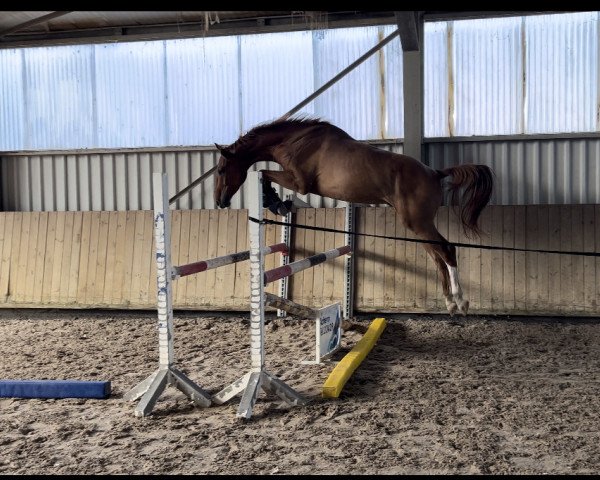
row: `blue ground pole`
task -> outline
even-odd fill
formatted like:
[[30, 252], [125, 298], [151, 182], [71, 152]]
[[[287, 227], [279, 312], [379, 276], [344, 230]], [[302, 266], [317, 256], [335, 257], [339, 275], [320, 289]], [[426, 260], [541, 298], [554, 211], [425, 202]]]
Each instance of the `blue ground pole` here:
[[92, 398], [105, 399], [110, 396], [111, 388], [110, 381], [57, 380], [0, 380], [0, 397], [19, 398]]

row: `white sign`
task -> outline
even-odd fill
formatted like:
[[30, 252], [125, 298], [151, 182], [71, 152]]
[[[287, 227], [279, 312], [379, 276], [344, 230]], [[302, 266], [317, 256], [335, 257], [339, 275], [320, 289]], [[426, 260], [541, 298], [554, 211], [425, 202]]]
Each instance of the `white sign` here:
[[341, 314], [341, 304], [337, 303], [323, 308], [319, 310], [319, 316], [316, 322], [316, 362], [319, 363], [324, 359], [330, 356], [340, 348], [341, 344], [342, 329]]

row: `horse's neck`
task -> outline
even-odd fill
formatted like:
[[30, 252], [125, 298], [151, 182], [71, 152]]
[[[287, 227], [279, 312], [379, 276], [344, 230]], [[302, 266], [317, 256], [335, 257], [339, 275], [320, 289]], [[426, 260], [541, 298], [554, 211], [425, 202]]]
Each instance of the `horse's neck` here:
[[296, 132], [283, 131], [285, 132], [279, 132], [257, 139], [255, 143], [247, 150], [247, 154], [245, 156], [246, 163], [245, 168], [248, 169], [253, 165], [261, 161], [270, 161], [279, 163], [278, 159], [272, 155], [271, 150], [274, 147], [281, 144], [295, 134]]

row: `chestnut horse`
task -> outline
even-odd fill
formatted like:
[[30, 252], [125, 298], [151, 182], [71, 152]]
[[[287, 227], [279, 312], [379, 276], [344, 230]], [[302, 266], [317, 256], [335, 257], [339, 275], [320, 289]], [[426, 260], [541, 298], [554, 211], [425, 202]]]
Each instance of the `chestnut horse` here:
[[450, 176], [451, 182], [445, 182], [451, 194], [451, 203], [459, 206], [460, 219], [466, 235], [473, 233], [479, 235], [478, 218], [490, 199], [493, 187], [493, 172], [486, 165], [461, 165], [439, 170], [433, 169], [411, 157], [386, 151], [354, 139], [340, 128], [319, 119], [296, 118], [276, 121], [257, 126], [228, 146], [215, 145], [221, 153], [215, 177], [214, 198], [217, 206], [223, 208], [229, 207], [231, 198], [245, 181], [249, 167], [259, 161], [271, 161], [281, 165], [282, 171], [262, 170], [263, 178], [270, 188], [270, 181], [303, 195], [310, 193], [354, 203], [387, 204], [393, 207], [406, 227], [412, 230], [420, 239], [439, 242], [422, 244], [437, 266], [442, 283], [447, 307], [452, 316], [457, 312], [467, 315], [469, 302], [464, 299], [457, 272], [456, 249], [439, 233], [434, 224], [435, 215], [443, 200], [443, 179]]

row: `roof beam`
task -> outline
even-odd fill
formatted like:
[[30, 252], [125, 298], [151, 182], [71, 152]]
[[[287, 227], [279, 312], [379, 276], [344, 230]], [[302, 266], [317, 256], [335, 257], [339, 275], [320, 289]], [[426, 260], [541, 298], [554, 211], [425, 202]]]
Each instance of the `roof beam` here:
[[22, 30], [28, 27], [42, 23], [67, 14], [72, 12], [70, 11], [56, 11], [49, 14], [44, 15], [6, 29], [0, 32], [0, 38], [12, 33]]
[[[106, 27], [64, 30], [54, 30], [50, 32], [25, 32], [0, 38], [0, 48], [10, 48], [43, 45], [56, 45], [94, 43], [116, 41], [132, 41], [203, 37], [293, 31], [311, 30], [310, 25], [292, 16], [279, 15], [273, 18], [264, 18], [264, 25], [260, 25], [256, 18], [223, 19], [218, 23], [209, 26], [207, 31], [203, 22], [190, 22], [175, 24], [153, 25], [126, 25]], [[386, 25], [394, 22], [393, 12], [389, 11], [382, 12], [330, 12], [327, 16], [327, 28], [342, 28], [358, 26]]]
[[403, 51], [418, 51], [420, 48], [420, 42], [418, 24], [419, 20], [418, 16], [420, 12], [414, 11], [396, 11], [394, 12], [400, 33], [400, 37]]

